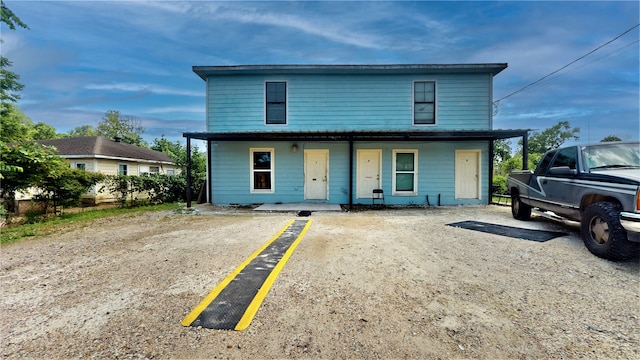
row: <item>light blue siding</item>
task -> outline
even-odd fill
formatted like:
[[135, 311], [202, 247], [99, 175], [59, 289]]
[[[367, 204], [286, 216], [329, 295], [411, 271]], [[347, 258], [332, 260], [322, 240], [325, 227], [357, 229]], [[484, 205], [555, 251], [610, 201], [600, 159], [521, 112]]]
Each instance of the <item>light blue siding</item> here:
[[[270, 75], [217, 76], [208, 78], [208, 108], [207, 131], [217, 132], [346, 130], [406, 130], [427, 129], [432, 130], [491, 129], [491, 88], [492, 76], [488, 74], [436, 74], [415, 76], [403, 75], [288, 75], [284, 76]], [[436, 81], [436, 125], [413, 125], [413, 81], [430, 80]], [[287, 81], [287, 125], [265, 125], [264, 120], [265, 103], [264, 96], [265, 81]]]
[[[339, 204], [349, 204], [349, 144], [342, 142], [297, 142], [298, 152], [291, 152], [292, 142], [218, 142], [212, 145], [211, 169], [212, 173], [212, 202], [218, 204], [237, 204], [246, 205], [260, 203], [288, 203], [310, 201], [304, 199], [304, 149], [329, 149], [329, 192], [327, 201], [315, 201]], [[396, 143], [354, 143], [354, 156], [358, 149], [382, 149], [382, 185], [387, 205], [426, 205], [427, 194], [432, 205], [436, 204], [439, 194], [441, 205], [486, 204], [488, 195], [488, 142], [432, 142], [426, 143], [408, 142]], [[476, 149], [481, 151], [481, 199], [455, 199], [455, 151], [461, 149]], [[414, 196], [392, 196], [392, 159], [393, 149], [418, 149], [418, 194]], [[275, 192], [271, 194], [252, 194], [250, 190], [250, 148], [274, 148]], [[353, 176], [354, 204], [371, 204], [370, 198], [356, 199], [357, 165], [354, 158]]]

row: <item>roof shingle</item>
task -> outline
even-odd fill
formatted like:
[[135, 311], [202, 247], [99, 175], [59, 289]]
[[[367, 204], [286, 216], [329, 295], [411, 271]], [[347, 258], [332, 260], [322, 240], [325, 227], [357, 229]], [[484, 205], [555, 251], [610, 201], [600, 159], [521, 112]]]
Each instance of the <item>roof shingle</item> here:
[[56, 147], [58, 155], [63, 157], [67, 156], [106, 157], [110, 157], [173, 163], [173, 161], [167, 154], [153, 150], [144, 148], [134, 145], [107, 139], [100, 136], [88, 136], [81, 137], [54, 139], [37, 141], [38, 143]]

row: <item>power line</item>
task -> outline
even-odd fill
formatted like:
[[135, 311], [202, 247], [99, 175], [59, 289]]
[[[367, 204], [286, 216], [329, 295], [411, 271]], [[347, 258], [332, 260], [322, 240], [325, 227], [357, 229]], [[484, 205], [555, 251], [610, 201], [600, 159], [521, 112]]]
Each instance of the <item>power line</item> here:
[[640, 43], [640, 40], [634, 40], [629, 43], [622, 46], [607, 53], [605, 53], [601, 56], [588, 61], [586, 60], [580, 64], [577, 64], [570, 69], [567, 70], [549, 77], [537, 84], [535, 86], [540, 87], [550, 86], [550, 83], [565, 78], [570, 74], [577, 71], [582, 72], [586, 70], [584, 68], [598, 61], [600, 61], [606, 58], [620, 55], [619, 53], [629, 47]]
[[636, 24], [636, 25], [630, 28], [621, 34], [601, 45], [584, 55], [583, 55], [569, 63], [554, 71], [531, 83], [503, 97], [495, 101], [494, 102], [494, 108], [496, 108], [499, 102], [503, 100], [527, 89], [539, 83], [545, 79], [559, 72], [575, 63], [592, 54], [607, 45], [622, 37], [636, 28], [640, 26], [640, 24]]

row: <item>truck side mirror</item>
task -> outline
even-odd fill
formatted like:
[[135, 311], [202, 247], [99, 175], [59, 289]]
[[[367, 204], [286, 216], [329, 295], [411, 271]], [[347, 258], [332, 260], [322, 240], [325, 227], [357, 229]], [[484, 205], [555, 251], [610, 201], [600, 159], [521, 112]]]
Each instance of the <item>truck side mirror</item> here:
[[577, 171], [576, 169], [572, 169], [567, 166], [560, 166], [558, 167], [553, 167], [549, 169], [549, 175], [557, 175], [562, 176], [577, 175]]

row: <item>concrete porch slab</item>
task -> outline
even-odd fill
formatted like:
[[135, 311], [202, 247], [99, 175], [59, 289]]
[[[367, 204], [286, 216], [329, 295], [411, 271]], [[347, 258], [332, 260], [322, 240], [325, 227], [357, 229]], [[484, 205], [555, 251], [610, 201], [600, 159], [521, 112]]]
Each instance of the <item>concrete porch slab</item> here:
[[341, 205], [337, 204], [315, 203], [285, 203], [281, 204], [263, 204], [259, 206], [254, 209], [256, 211], [300, 211], [304, 210], [313, 211], [342, 211]]

